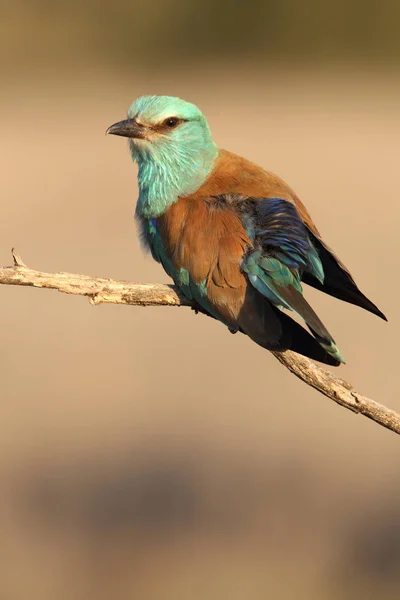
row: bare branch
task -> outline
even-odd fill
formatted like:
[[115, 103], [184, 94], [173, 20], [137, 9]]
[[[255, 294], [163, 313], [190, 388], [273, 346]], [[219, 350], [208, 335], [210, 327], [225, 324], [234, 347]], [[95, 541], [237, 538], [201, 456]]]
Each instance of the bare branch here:
[[0, 284], [30, 286], [57, 290], [64, 293], [87, 296], [91, 304], [95, 305], [105, 303], [147, 306], [163, 305], [178, 306], [191, 306], [184, 298], [174, 286], [158, 284], [137, 284], [130, 282], [91, 277], [85, 275], [60, 272], [51, 274], [34, 270], [27, 267], [17, 253], [13, 250], [14, 266], [0, 268]]
[[[109, 303], [142, 306], [191, 306], [190, 302], [185, 299], [175, 286], [158, 284], [143, 284], [92, 277], [80, 274], [74, 274], [61, 272], [52, 274], [41, 272], [28, 268], [13, 248], [14, 266], [0, 268], [0, 284], [30, 286], [41, 288], [54, 289], [64, 293], [87, 296], [92, 304]], [[400, 415], [387, 407], [357, 393], [349, 383], [335, 376], [331, 372], [307, 358], [290, 351], [284, 352], [272, 352], [282, 365], [307, 384], [342, 406], [354, 412], [365, 416], [396, 433], [400, 435]]]
[[291, 372], [303, 381], [340, 405], [352, 411], [363, 415], [396, 433], [400, 435], [400, 415], [394, 411], [375, 401], [357, 393], [351, 384], [333, 375], [330, 371], [307, 358], [290, 351], [284, 352], [273, 352], [274, 356]]

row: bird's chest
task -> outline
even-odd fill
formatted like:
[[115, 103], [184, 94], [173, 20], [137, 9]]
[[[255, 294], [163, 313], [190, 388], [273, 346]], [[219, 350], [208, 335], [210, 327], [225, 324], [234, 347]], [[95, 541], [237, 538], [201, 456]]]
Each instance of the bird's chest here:
[[[162, 265], [165, 271], [185, 293], [188, 282], [188, 273], [177, 264], [171, 252], [172, 235], [168, 228], [163, 225], [163, 220], [162, 216], [158, 217], [147, 218], [136, 215], [140, 231], [141, 243], [145, 250], [150, 250], [153, 258]], [[187, 296], [192, 300], [192, 294], [188, 292]]]
[[191, 298], [198, 292], [204, 295], [207, 276], [210, 272], [212, 263], [214, 264], [218, 253], [218, 240], [215, 234], [215, 230], [207, 217], [208, 211], [203, 207], [199, 209], [198, 203], [184, 199], [180, 199], [159, 217], [147, 218], [142, 215], [137, 215], [140, 227], [142, 244], [150, 250], [154, 259], [162, 264], [165, 270], [180, 288]]
[[[232, 315], [239, 306], [245, 292], [246, 282], [240, 267], [244, 255], [249, 245], [250, 241], [238, 216], [228, 208], [225, 210], [208, 202], [189, 198], [182, 198], [157, 218], [141, 219], [143, 243], [150, 249], [155, 260], [161, 263], [166, 271], [189, 300], [194, 301], [209, 313], [227, 324], [233, 324]], [[225, 308], [229, 305], [232, 309], [231, 313]]]
[[189, 271], [192, 279], [197, 282], [202, 282], [212, 271], [219, 259], [225, 262], [228, 258], [237, 262], [243, 254], [249, 241], [242, 223], [237, 214], [230, 209], [217, 206], [205, 201], [188, 198], [181, 198], [157, 218], [140, 218], [143, 242], [151, 251], [155, 260], [162, 262], [168, 273], [171, 267], [163, 263], [170, 263], [175, 270], [185, 269]]

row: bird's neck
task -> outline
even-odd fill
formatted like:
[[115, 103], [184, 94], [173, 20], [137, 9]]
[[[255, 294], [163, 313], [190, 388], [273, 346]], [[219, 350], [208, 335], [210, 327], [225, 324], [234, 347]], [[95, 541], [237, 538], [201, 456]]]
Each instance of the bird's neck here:
[[138, 173], [139, 195], [136, 211], [139, 216], [150, 219], [159, 216], [177, 201], [178, 197], [190, 195], [200, 188], [213, 170], [215, 162], [218, 156], [218, 148], [213, 144], [201, 152], [191, 156], [180, 156], [173, 153], [164, 156], [160, 159], [156, 156], [137, 158], [139, 169]]

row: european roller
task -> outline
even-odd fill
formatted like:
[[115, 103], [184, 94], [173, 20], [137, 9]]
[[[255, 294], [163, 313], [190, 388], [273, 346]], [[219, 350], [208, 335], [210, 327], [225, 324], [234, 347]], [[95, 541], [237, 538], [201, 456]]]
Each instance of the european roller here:
[[[382, 312], [360, 291], [348, 270], [322, 239], [307, 210], [291, 188], [280, 178], [248, 160], [217, 146], [213, 140], [206, 118], [195, 105], [175, 97], [163, 96], [142, 96], [128, 108], [128, 118], [109, 127], [107, 133], [129, 138], [131, 157], [138, 165], [139, 196], [135, 215], [140, 229], [142, 242], [195, 307], [222, 322], [232, 332], [243, 332], [263, 348], [278, 351], [290, 350], [330, 365], [337, 366], [344, 361], [333, 338], [303, 295], [303, 284], [307, 284], [337, 298], [359, 306], [386, 320]], [[295, 313], [302, 319], [307, 329], [291, 318], [287, 311]]]

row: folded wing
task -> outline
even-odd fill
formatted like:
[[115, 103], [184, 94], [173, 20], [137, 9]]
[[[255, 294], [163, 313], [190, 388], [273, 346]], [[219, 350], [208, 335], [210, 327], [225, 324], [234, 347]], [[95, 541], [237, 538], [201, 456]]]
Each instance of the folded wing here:
[[302, 202], [293, 194], [294, 198], [294, 204], [299, 215], [307, 228], [310, 238], [314, 247], [317, 251], [324, 271], [324, 281], [322, 282], [311, 273], [305, 272], [303, 276], [303, 282], [321, 291], [339, 299], [360, 307], [376, 315], [385, 320], [387, 320], [386, 316], [380, 311], [378, 307], [363, 294], [358, 287], [349, 271], [335, 254], [322, 239], [309, 214]]
[[324, 270], [318, 254], [310, 239], [308, 231], [293, 204], [280, 198], [267, 198], [265, 199], [251, 199], [243, 200], [247, 206], [246, 221], [253, 245], [243, 259], [242, 270], [246, 272], [250, 283], [277, 308], [291, 310], [298, 314], [305, 322], [314, 336], [327, 353], [340, 363], [344, 361], [331, 335], [303, 296], [301, 282], [303, 274], [308, 273], [323, 285], [324, 281]]

